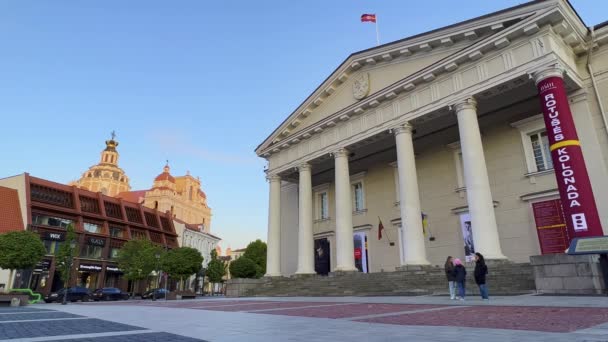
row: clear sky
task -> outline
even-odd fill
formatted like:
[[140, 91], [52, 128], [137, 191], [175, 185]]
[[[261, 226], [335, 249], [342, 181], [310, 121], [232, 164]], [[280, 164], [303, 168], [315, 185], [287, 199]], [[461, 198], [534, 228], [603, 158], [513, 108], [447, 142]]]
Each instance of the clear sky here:
[[[375, 45], [374, 25], [358, 21], [361, 13], [377, 13], [383, 43], [444, 26], [525, 2], [512, 0], [439, 0], [415, 1], [393, 0], [264, 0], [180, 1], [130, 0], [62, 1], [0, 0], [0, 116], [1, 120], [0, 177], [27, 172], [35, 176], [64, 183], [77, 179], [88, 167], [98, 162], [99, 154], [112, 130], [116, 130], [121, 156], [119, 163], [129, 176], [133, 190], [149, 188], [168, 158], [174, 175], [184, 175], [188, 169], [193, 176], [199, 176], [213, 211], [212, 232], [223, 238], [222, 247], [240, 248], [256, 238], [266, 239], [268, 187], [263, 174], [264, 161], [256, 157], [253, 149], [318, 86], [349, 54]], [[608, 19], [608, 2], [601, 0], [572, 0], [573, 4], [588, 26]]]

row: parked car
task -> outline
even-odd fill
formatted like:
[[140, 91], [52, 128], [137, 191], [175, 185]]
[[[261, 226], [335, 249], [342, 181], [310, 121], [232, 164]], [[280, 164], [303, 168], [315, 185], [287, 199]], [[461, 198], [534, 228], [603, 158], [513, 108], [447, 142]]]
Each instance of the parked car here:
[[[81, 287], [72, 287], [68, 289], [67, 300], [71, 302], [80, 301], [78, 300], [85, 302], [89, 301], [93, 298], [91, 290], [87, 288]], [[50, 293], [50, 294], [44, 297], [45, 302], [49, 303], [56, 302], [62, 302], [64, 297], [65, 292], [65, 288], [63, 288], [58, 291]]]
[[103, 301], [116, 300], [126, 300], [130, 297], [128, 293], [124, 292], [117, 288], [106, 287], [108, 288], [104, 288], [96, 289], [93, 293], [93, 299], [96, 301], [105, 300]]
[[144, 292], [141, 296], [142, 299], [149, 299], [153, 298], [153, 297], [157, 299], [161, 298], [165, 298], [165, 294], [169, 294], [169, 291], [163, 288], [157, 288]]

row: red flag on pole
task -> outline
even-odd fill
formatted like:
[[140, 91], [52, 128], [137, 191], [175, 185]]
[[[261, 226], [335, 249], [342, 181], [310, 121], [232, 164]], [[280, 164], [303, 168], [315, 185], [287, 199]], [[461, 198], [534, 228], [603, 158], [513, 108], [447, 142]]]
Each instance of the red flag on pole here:
[[362, 14], [361, 17], [361, 22], [371, 22], [376, 23], [376, 15], [374, 14]]
[[379, 217], [378, 233], [378, 239], [381, 240], [382, 238], [382, 232], [384, 229], [381, 219]]

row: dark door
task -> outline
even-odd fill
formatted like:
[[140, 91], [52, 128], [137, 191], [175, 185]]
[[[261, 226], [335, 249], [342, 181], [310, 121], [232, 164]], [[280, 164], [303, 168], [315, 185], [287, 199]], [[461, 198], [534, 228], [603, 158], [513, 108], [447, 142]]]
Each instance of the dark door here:
[[314, 246], [315, 250], [315, 270], [317, 274], [322, 275], [327, 275], [330, 271], [330, 246], [329, 241], [325, 238], [315, 240]]

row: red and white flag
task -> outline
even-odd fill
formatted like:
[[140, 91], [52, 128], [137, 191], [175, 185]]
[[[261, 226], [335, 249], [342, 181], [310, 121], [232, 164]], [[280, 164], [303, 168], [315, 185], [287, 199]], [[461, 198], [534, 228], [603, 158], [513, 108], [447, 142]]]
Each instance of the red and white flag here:
[[371, 22], [376, 23], [376, 15], [374, 14], [362, 14], [361, 17], [361, 22]]

